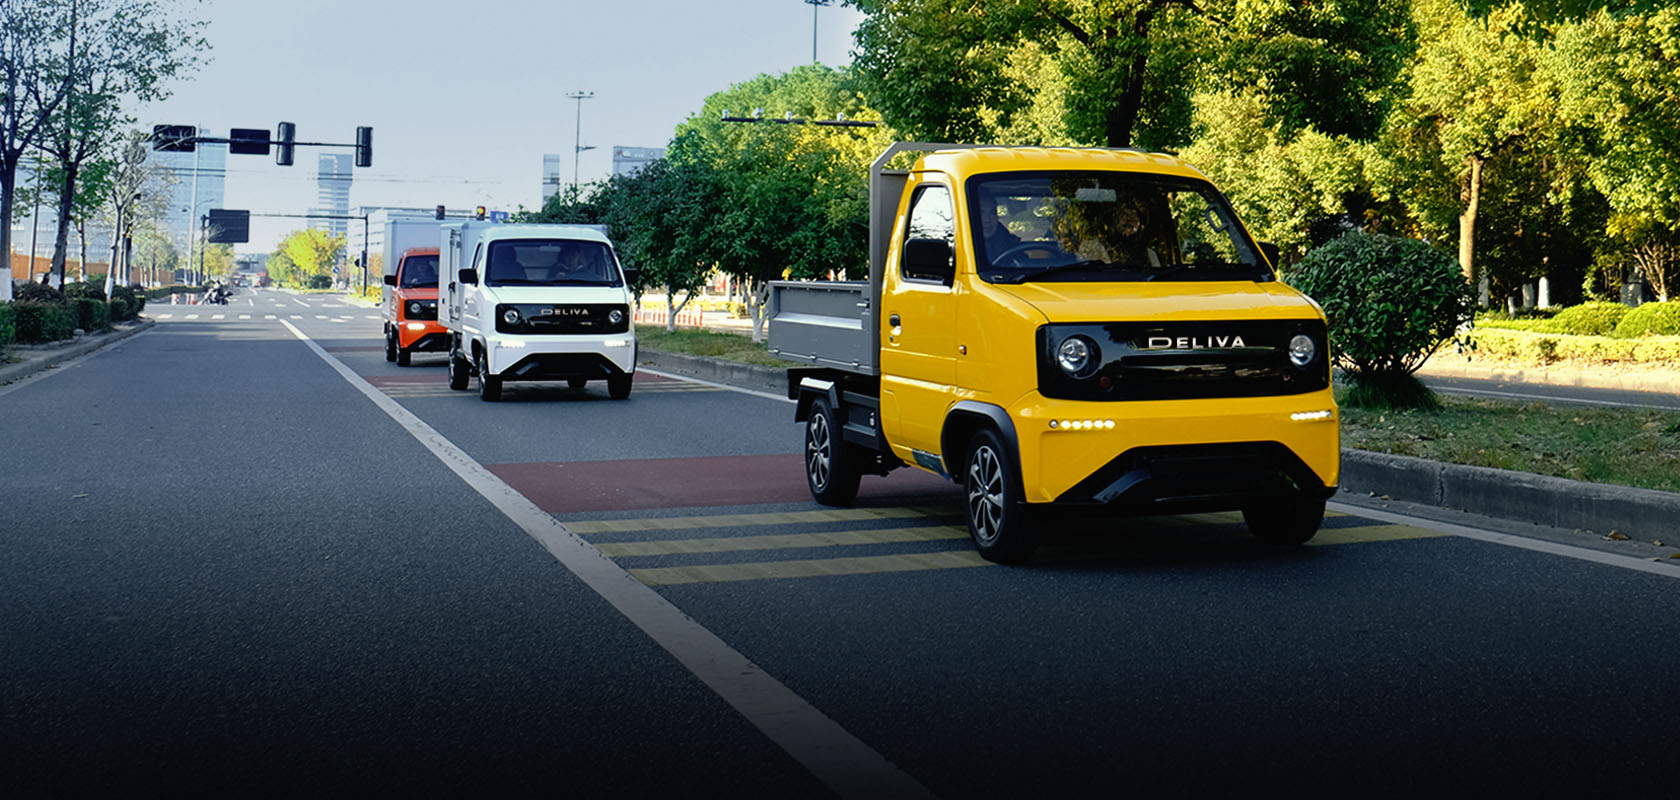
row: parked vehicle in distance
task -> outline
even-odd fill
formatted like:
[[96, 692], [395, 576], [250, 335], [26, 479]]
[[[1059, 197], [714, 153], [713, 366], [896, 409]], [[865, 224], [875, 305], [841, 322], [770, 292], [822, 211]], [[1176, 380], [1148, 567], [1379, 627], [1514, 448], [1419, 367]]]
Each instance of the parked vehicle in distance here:
[[434, 248], [414, 248], [405, 251], [397, 258], [395, 272], [384, 276], [385, 289], [382, 293], [382, 312], [384, 320], [385, 358], [405, 367], [410, 365], [412, 354], [416, 352], [448, 352], [450, 336], [438, 321], [438, 250]]
[[[871, 268], [868, 282], [774, 282], [769, 305], [771, 354], [815, 365], [788, 370], [788, 390], [804, 428], [805, 473], [812, 496], [820, 503], [845, 506], [855, 498], [862, 476], [914, 465], [964, 486], [969, 533], [981, 555], [996, 562], [1019, 562], [1037, 546], [1036, 512], [1060, 505], [1154, 514], [1239, 509], [1252, 535], [1269, 544], [1299, 545], [1314, 536], [1339, 479], [1338, 410], [1331, 393], [1326, 319], [1316, 303], [1276, 279], [1276, 247], [1253, 241], [1224, 197], [1204, 175], [1171, 156], [1129, 150], [977, 147], [899, 143], [888, 148], [871, 168]], [[901, 152], [925, 152], [908, 171], [887, 170], [889, 159]]]
[[509, 224], [473, 221], [443, 225], [440, 244], [440, 311], [449, 336], [449, 387], [466, 390], [470, 376], [477, 376], [481, 400], [500, 400], [504, 381], [565, 381], [574, 388], [584, 388], [589, 381], [604, 380], [613, 399], [626, 399], [631, 392], [638, 348], [631, 319], [633, 270], [624, 271], [605, 232], [591, 225]]

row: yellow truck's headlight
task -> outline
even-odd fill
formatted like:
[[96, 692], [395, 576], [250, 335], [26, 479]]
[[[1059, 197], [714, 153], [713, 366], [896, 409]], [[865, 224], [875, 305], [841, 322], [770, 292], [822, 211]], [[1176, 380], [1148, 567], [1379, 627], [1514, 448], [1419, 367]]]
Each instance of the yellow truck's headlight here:
[[1084, 377], [1093, 370], [1098, 360], [1099, 351], [1095, 342], [1082, 335], [1074, 335], [1063, 341], [1057, 348], [1057, 361], [1062, 370], [1072, 377]]
[[1309, 365], [1316, 356], [1316, 345], [1312, 338], [1304, 334], [1296, 334], [1291, 338], [1288, 348], [1289, 359], [1297, 368], [1303, 368]]

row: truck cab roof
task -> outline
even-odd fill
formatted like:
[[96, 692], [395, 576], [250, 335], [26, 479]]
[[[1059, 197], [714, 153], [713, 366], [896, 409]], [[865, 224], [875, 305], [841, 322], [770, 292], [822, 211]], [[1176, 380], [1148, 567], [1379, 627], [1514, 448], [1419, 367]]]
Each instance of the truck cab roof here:
[[1020, 147], [978, 146], [935, 151], [924, 155], [917, 160], [915, 169], [941, 171], [959, 178], [971, 174], [1011, 171], [1041, 171], [1087, 169], [1126, 171], [1168, 175], [1207, 180], [1203, 173], [1171, 155], [1126, 148]]

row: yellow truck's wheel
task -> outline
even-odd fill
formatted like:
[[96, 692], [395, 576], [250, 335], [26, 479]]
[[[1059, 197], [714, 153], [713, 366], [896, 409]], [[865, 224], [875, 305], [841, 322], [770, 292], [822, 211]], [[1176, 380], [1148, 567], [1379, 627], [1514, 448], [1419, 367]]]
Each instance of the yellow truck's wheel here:
[[1019, 563], [1029, 558], [1036, 547], [1036, 534], [1028, 525], [1027, 510], [1021, 501], [1015, 456], [1002, 442], [998, 434], [989, 428], [983, 428], [972, 436], [964, 464], [964, 484], [969, 532], [980, 554], [988, 560], [1000, 563]]
[[805, 438], [805, 463], [808, 486], [815, 500], [825, 505], [850, 505], [856, 496], [861, 478], [860, 455], [855, 447], [845, 442], [841, 436], [841, 425], [827, 398], [819, 398], [813, 402], [807, 422]]
[[1275, 546], [1293, 546], [1302, 544], [1313, 538], [1322, 523], [1325, 506], [1324, 499], [1311, 500], [1294, 500], [1250, 508], [1243, 511], [1244, 520], [1252, 535], [1263, 543]]

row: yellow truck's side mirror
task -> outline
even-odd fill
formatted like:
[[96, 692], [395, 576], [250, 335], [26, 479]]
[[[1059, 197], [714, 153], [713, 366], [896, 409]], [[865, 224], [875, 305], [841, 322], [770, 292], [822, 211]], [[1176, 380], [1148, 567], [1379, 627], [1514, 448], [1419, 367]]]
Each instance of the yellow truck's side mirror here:
[[903, 272], [907, 278], [922, 280], [937, 280], [949, 286], [954, 280], [954, 252], [950, 243], [944, 239], [922, 238], [913, 238], [906, 241], [903, 253]]

